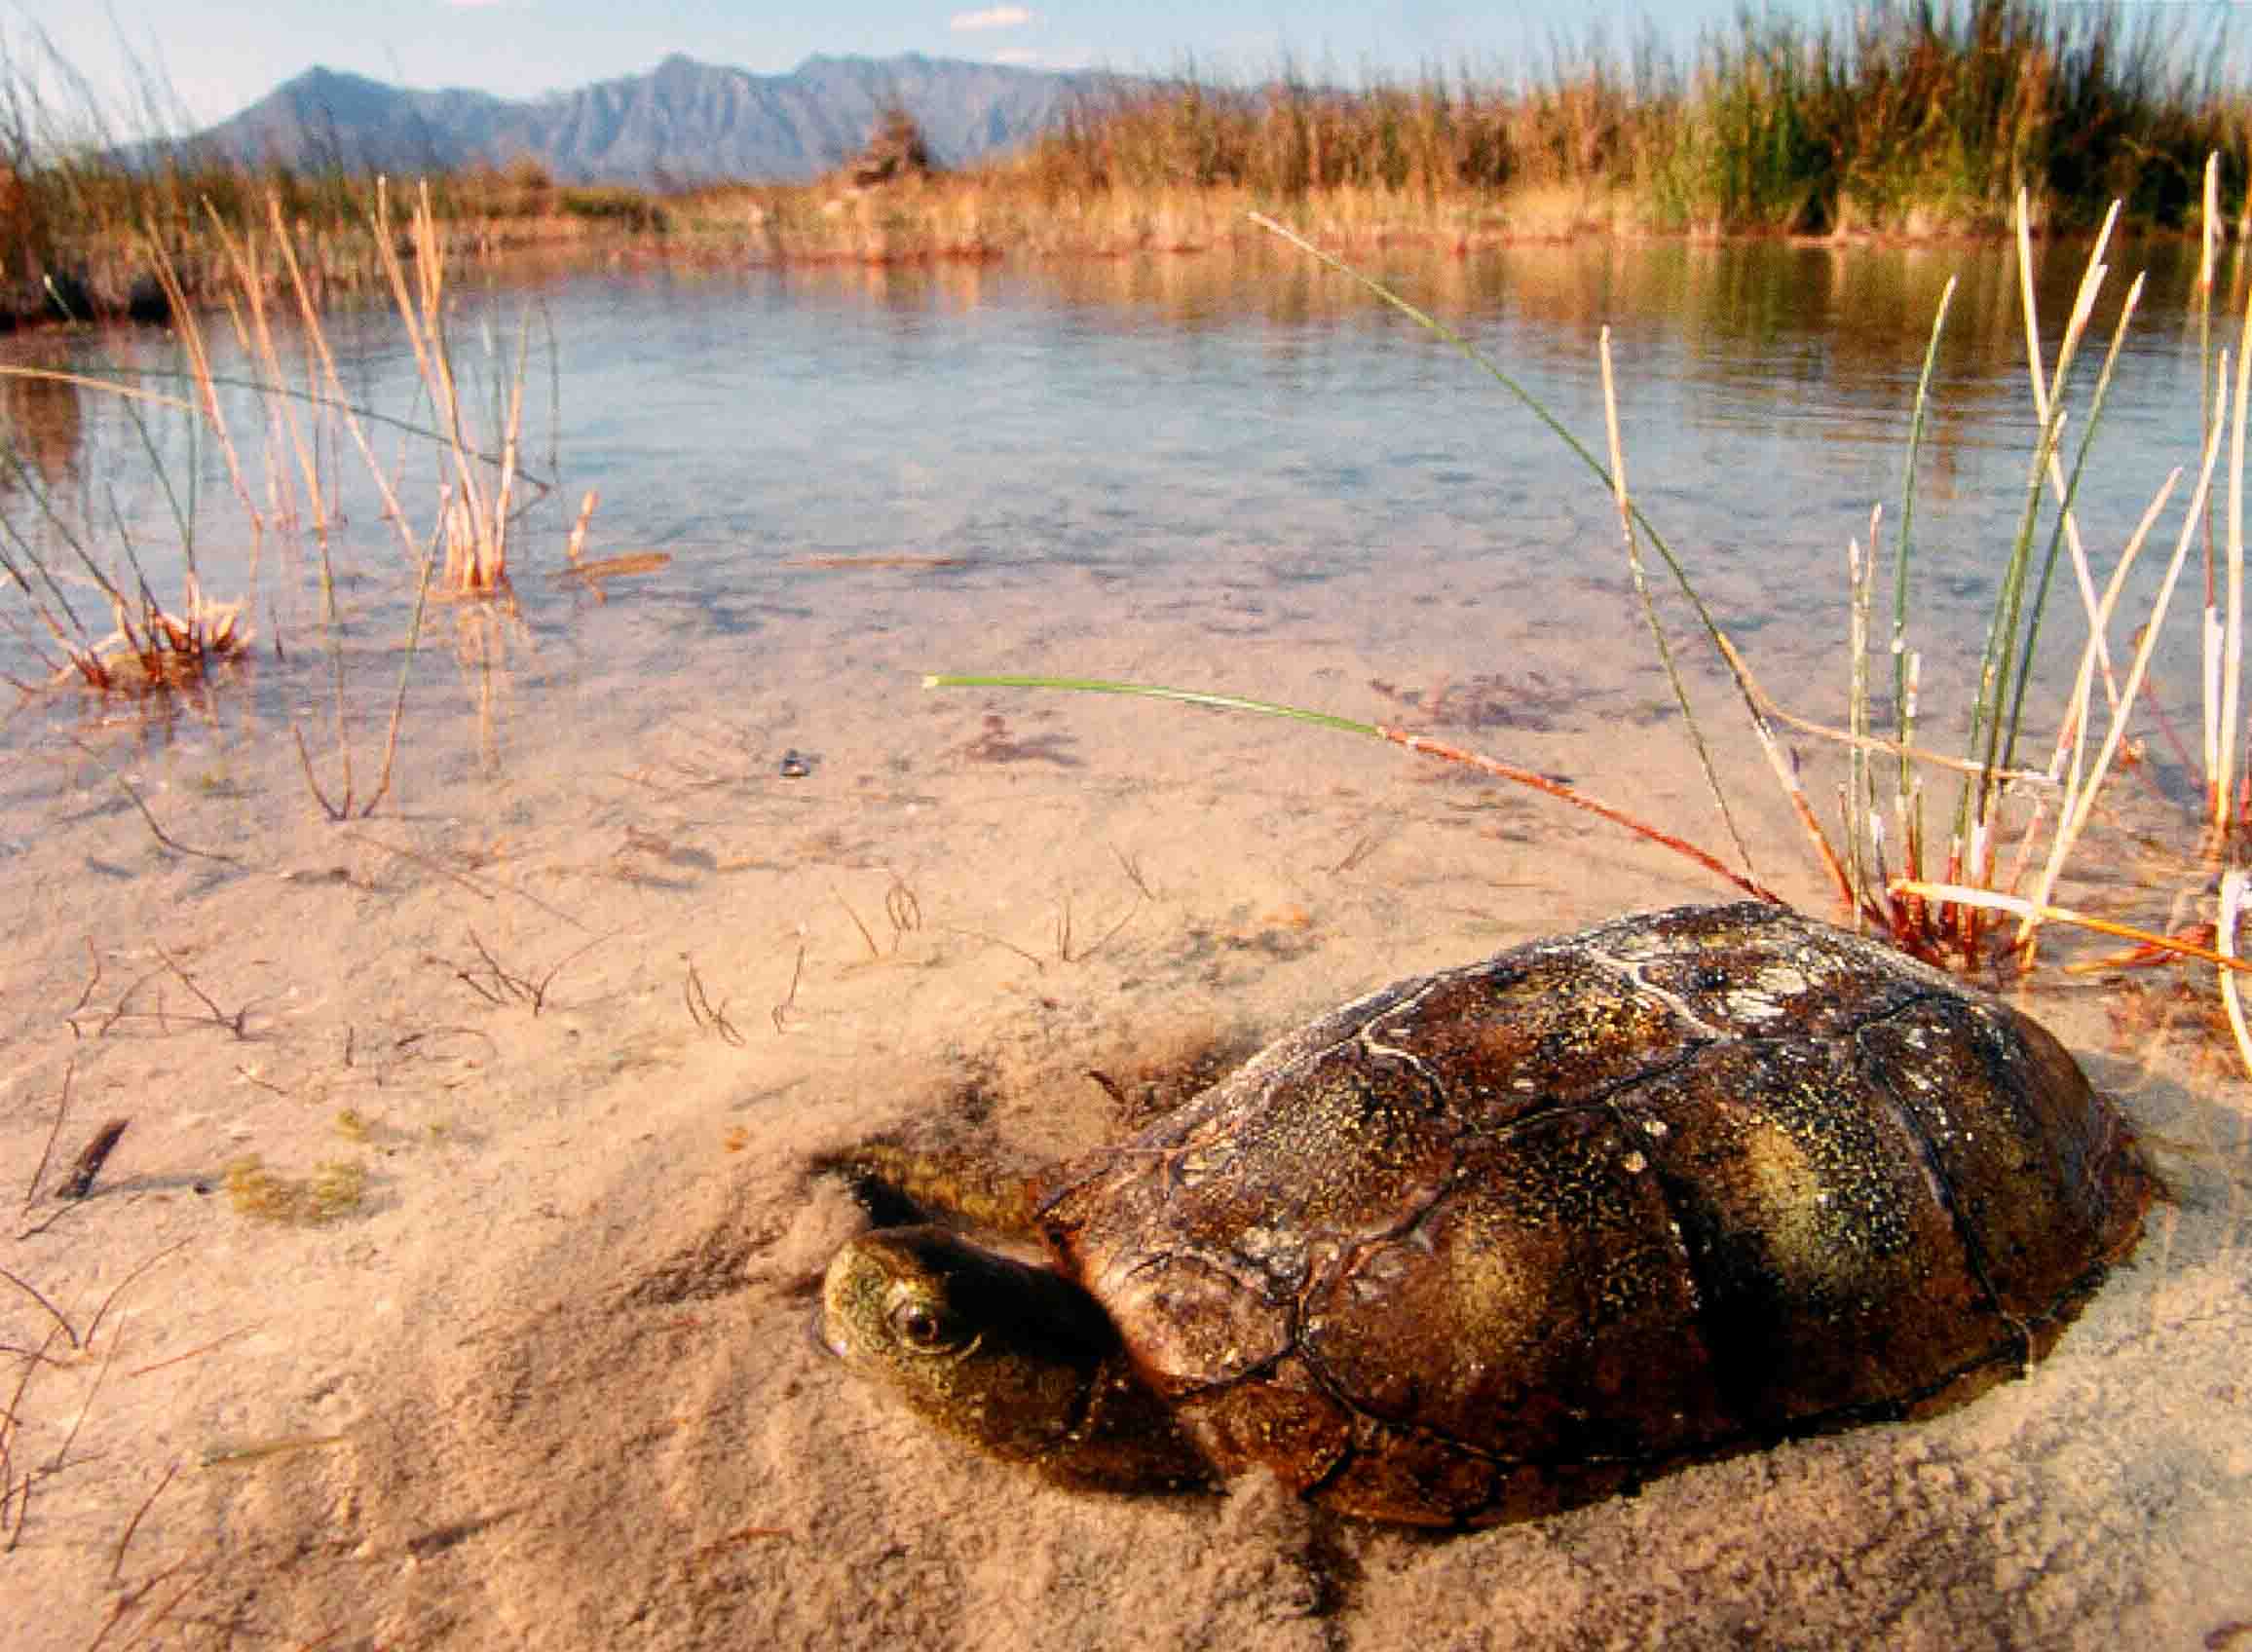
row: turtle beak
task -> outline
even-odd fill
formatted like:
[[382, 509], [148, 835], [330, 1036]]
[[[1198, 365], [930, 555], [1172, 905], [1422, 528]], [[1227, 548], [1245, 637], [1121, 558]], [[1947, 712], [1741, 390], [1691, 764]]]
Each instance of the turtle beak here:
[[821, 1353], [831, 1358], [844, 1359], [846, 1352], [829, 1339], [826, 1329], [827, 1307], [825, 1296], [815, 1298], [807, 1322], [807, 1332], [809, 1342]]

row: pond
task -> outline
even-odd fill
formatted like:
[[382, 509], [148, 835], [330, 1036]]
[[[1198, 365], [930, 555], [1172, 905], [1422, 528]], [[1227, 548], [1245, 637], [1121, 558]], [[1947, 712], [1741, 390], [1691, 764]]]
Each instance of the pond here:
[[[853, 646], [878, 693], [945, 667], [1127, 675], [1169, 643], [1191, 650], [1193, 685], [1257, 695], [1274, 686], [1260, 656], [1281, 649], [1361, 657], [1381, 680], [1477, 680], [1541, 721], [1605, 706], [1653, 659], [1604, 486], [1505, 389], [1347, 282], [1284, 250], [1265, 256], [798, 271], [646, 270], [457, 293], [449, 325], [472, 413], [497, 446], [498, 399], [527, 343], [525, 467], [552, 488], [517, 524], [517, 595], [532, 637], [579, 626], [546, 579], [584, 490], [600, 490], [587, 555], [662, 550], [673, 566], [629, 592], [646, 675], [731, 673], [787, 630]], [[1833, 716], [1842, 691], [1846, 546], [1882, 504], [1887, 603], [1914, 387], [1943, 282], [1960, 282], [1941, 350], [1916, 499], [1913, 632], [1935, 705], [1959, 695], [2021, 511], [2035, 426], [2009, 256], [1990, 247], [1862, 248], [1671, 242], [1520, 247], [1470, 257], [1390, 252], [1370, 269], [1464, 332], [1597, 455], [1604, 449], [1596, 337], [1610, 326], [1630, 481], [1713, 612], [1783, 697]], [[264, 612], [269, 646], [318, 626], [311, 554], [274, 531], [254, 552], [216, 443], [188, 448], [176, 417], [18, 384], [16, 413], [62, 508], [92, 514], [94, 557], [122, 578], [113, 512], [131, 520], [141, 570], [164, 601], [175, 587], [183, 472], [201, 486], [197, 532], [206, 594]], [[2082, 526], [2100, 578], [2168, 468], [2197, 460], [2197, 341], [2187, 299], [2194, 250], [2165, 243], [2127, 248], [2117, 262], [2151, 275], [2081, 494]], [[345, 620], [397, 635], [414, 585], [357, 456], [333, 428], [311, 450], [347, 521], [326, 548], [348, 585]], [[396, 321], [378, 314], [331, 323], [353, 399], [404, 420], [430, 417]], [[251, 497], [302, 494], [304, 433], [241, 393], [228, 397]], [[2083, 252], [2044, 248], [2041, 306], [2052, 355]], [[80, 571], [20, 486], [9, 498], [12, 525], [67, 583]], [[415, 515], [443, 473], [411, 442], [384, 432]], [[2125, 281], [2113, 276], [2072, 398], [2080, 414]], [[2064, 587], [2051, 658], [2068, 671], [2084, 629]], [[212, 368], [222, 383], [255, 371], [221, 336]], [[65, 354], [96, 372], [121, 346], [103, 338]], [[126, 364], [157, 372], [181, 363], [145, 340]], [[2195, 601], [2175, 605], [2170, 631], [2196, 638]], [[173, 495], [156, 488], [144, 441], [161, 451]], [[1341, 712], [1382, 713], [1359, 682]], [[1675, 632], [1684, 610], [1660, 573]]]

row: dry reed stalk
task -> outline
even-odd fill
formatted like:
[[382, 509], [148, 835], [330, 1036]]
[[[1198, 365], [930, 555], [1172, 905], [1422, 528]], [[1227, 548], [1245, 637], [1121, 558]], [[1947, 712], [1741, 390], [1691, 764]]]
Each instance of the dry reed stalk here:
[[[2055, 465], [2065, 421], [2060, 397], [2106, 272], [2100, 238], [2084, 267], [2058, 352], [2049, 388], [2044, 392], [2028, 201], [2022, 188], [2018, 193], [2016, 218], [2017, 270], [2039, 435], [2023, 511], [1988, 630], [1972, 716], [1972, 746], [1983, 734], [1985, 763], [1991, 768], [2008, 761], [2014, 740], [2025, 684], [2032, 669], [2046, 571], [2021, 646], [2019, 635], [2042, 485]], [[1996, 846], [1993, 817], [1994, 783], [1983, 775], [1974, 791], [1967, 787], [1959, 799], [1949, 865], [1966, 869], [1974, 882], [1990, 883]], [[1966, 945], [1975, 950], [1976, 909], [1960, 915]]]
[[192, 413], [199, 411], [198, 403], [169, 394], [153, 391], [108, 379], [47, 368], [0, 364], [0, 377], [11, 377], [61, 384], [180, 411]]
[[291, 241], [284, 232], [279, 197], [268, 196], [270, 219], [298, 308], [301, 324], [328, 387], [330, 403], [339, 411], [383, 500], [386, 517], [394, 524], [410, 565], [421, 560], [421, 551], [393, 486], [344, 389], [327, 337], [319, 321], [318, 308]]
[[2252, 971], [2252, 959], [2232, 957], [2179, 935], [2167, 935], [2070, 908], [2037, 903], [2026, 897], [1976, 885], [1895, 879], [1894, 892], [2046, 922], [2056, 922], [2135, 943], [2139, 947], [2209, 963], [2233, 972]]
[[1640, 552], [1635, 511], [1628, 486], [1615, 388], [1609, 327], [1607, 323], [1598, 330], [1598, 352], [1613, 498], [1633, 583], [1642, 614], [1709, 788], [1720, 804], [1719, 814], [1747, 876], [1756, 874], [1753, 859], [1726, 805], [1724, 791], [1651, 595]]
[[[2193, 303], [2198, 329], [2200, 375], [2200, 436], [2210, 433], [2217, 412], [2226, 404], [2225, 386], [2217, 389], [2211, 384], [2213, 293], [2221, 235], [2219, 208], [2219, 154], [2208, 154], [2204, 170], [2200, 222], [2200, 257]], [[2206, 685], [2205, 773], [2211, 775], [2213, 732], [2210, 724], [2215, 697], [2210, 692], [2218, 670], [2216, 618], [2218, 611], [2217, 560], [2210, 519], [2205, 521], [2203, 535], [2204, 596], [2200, 633], [2201, 681]]]
[[[1750, 700], [1763, 717], [1842, 747], [1858, 747], [1869, 753], [1893, 756], [1913, 765], [1925, 765], [1975, 778], [1985, 768], [1977, 761], [1928, 748], [1909, 746], [1888, 736], [1858, 733], [1793, 713], [1780, 703], [1754, 674], [1739, 649], [1723, 635], [1722, 644], [1723, 658], [1742, 683]], [[1997, 778], [2005, 787], [2051, 785], [2050, 776], [2042, 770], [2016, 769], [1997, 770]]]
[[[2067, 483], [2059, 456], [2051, 447], [2047, 468], [2048, 481], [2057, 501], [2060, 527], [2069, 550], [2077, 588], [2091, 628], [2091, 641], [2112, 707], [2117, 710], [2121, 699], [2101, 627], [2096, 623], [2098, 611], [2094, 583], [2072, 507], [2073, 487]], [[2122, 303], [2097, 385], [2095, 399], [2100, 406], [2144, 289], [2144, 276], [2137, 274]], [[2095, 284], [2102, 281], [2102, 267], [2091, 258], [2083, 287], [2086, 306], [2092, 306]], [[2037, 365], [2032, 375], [2038, 418], [2045, 423], [2048, 416], [2047, 398], [2042, 394]], [[2058, 384], [2060, 389], [2066, 357], [2060, 352]], [[2076, 313], [2084, 325], [2085, 308], [2076, 303]], [[2116, 203], [2111, 219], [2118, 216]]]
[[588, 489], [583, 497], [582, 506], [566, 543], [566, 561], [576, 571], [581, 568], [584, 544], [592, 517], [599, 502], [598, 490]]
[[1869, 737], [1868, 690], [1868, 631], [1875, 581], [1875, 558], [1881, 523], [1881, 506], [1871, 511], [1866, 555], [1858, 541], [1849, 536], [1847, 546], [1848, 607], [1849, 716], [1848, 776], [1843, 799], [1843, 835], [1847, 849], [1847, 870], [1857, 914], [1867, 901], [1868, 872], [1863, 856], [1882, 864], [1881, 816], [1876, 807], [1866, 741]]
[[[244, 355], [256, 364], [263, 377], [259, 390], [273, 432], [283, 439], [268, 438], [269, 455], [278, 448], [295, 457], [312, 516], [313, 532], [324, 538], [328, 522], [315, 444], [309, 444], [298, 418], [289, 375], [283, 368], [269, 316], [268, 285], [260, 266], [254, 230], [236, 237], [213, 211], [212, 224], [236, 280], [236, 290], [226, 300]], [[282, 481], [269, 490], [279, 494], [283, 525], [296, 526], [296, 511]], [[276, 215], [272, 227], [277, 243], [286, 244], [288, 232]], [[286, 477], [285, 462], [279, 474]]]
[[1823, 830], [1799, 778], [1796, 764], [1777, 739], [1763, 701], [1745, 660], [1725, 633], [1714, 631], [1713, 640], [1745, 696], [1749, 721], [1763, 754], [1841, 902], [1847, 909], [1857, 911], [1853, 883]]
[[2205, 720], [2209, 822], [2218, 844], [2228, 833], [2233, 806], [2241, 666], [2244, 539], [2243, 525], [2247, 417], [2252, 411], [2252, 286], [2248, 286], [2246, 311], [2240, 331], [2233, 405], [2226, 530], [2225, 609], [2218, 617], [2208, 607], [2205, 627], [2207, 702]]
[[[2074, 771], [2060, 810], [2049, 855], [2034, 889], [2035, 906], [2047, 906], [2066, 862], [2084, 829], [2095, 799], [2123, 739], [2129, 714], [2146, 674], [2173, 590], [2204, 514], [2223, 426], [2215, 425], [2207, 436], [2198, 480], [2184, 517], [2182, 530], [2129, 667], [2124, 689], [2084, 784], [2079, 783], [2077, 747]], [[2178, 467], [2162, 483], [2124, 552], [2093, 624], [2105, 626], [2125, 575], [2181, 474]], [[2094, 641], [2091, 636], [2076, 687], [2077, 716], [2083, 719]], [[2022, 954], [2029, 954], [2034, 927], [2024, 922], [2014, 944]], [[2222, 372], [2225, 383], [2227, 359], [2224, 352]]]
[[178, 274], [160, 243], [150, 237], [147, 242], [156, 275], [175, 321], [176, 337], [189, 358], [190, 374], [206, 425], [218, 442], [235, 492], [252, 525], [254, 544], [261, 544], [265, 520], [254, 502], [244, 474], [242, 461], [221, 404], [203, 333]]
[[[2088, 628], [2088, 643], [2083, 652], [2083, 672], [2084, 681], [2091, 668], [2101, 672], [2111, 711], [2117, 716], [2122, 704], [2106, 635], [2109, 613], [2126, 565], [2132, 561], [2132, 549], [2124, 553], [2106, 596], [2099, 599], [2072, 507], [2073, 484], [2067, 484], [2052, 454], [2050, 484], [2057, 497], [2061, 525], [2069, 547], [2076, 583]], [[2099, 378], [2095, 400], [2100, 405], [2122, 349], [2129, 321], [2138, 307], [2145, 280], [2139, 273], [2128, 288]], [[2069, 745], [2077, 749], [2084, 732], [2086, 695], [2076, 691], [2072, 713], [2060, 724], [2048, 770], [2055, 774]], [[2084, 463], [2087, 448], [2083, 440], [2081, 463]]]
[[2219, 969], [2219, 988], [2233, 1039], [2247, 1073], [2252, 1073], [2252, 1031], [2248, 1031], [2236, 977], [2238, 969], [2244, 966], [2235, 955], [2235, 938], [2248, 877], [2242, 869], [2233, 867], [2222, 879], [2218, 901], [2216, 934], [2217, 949], [2230, 964]]
[[[506, 589], [506, 514], [489, 507], [478, 469], [479, 460], [467, 438], [465, 419], [443, 325], [444, 257], [426, 180], [420, 187], [408, 230], [416, 267], [412, 283], [390, 234], [387, 190], [379, 179], [376, 223], [380, 255], [423, 381], [432, 397], [453, 473], [451, 507], [441, 509], [446, 550], [441, 594], [467, 596], [493, 594]], [[521, 411], [521, 373], [513, 389], [505, 445], [500, 494], [505, 507]]]

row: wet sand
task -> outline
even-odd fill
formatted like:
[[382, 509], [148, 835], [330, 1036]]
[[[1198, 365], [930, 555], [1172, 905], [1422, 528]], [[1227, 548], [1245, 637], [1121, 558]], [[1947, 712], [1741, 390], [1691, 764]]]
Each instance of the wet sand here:
[[[2172, 1191], [2143, 1245], [2033, 1374], [1942, 1418], [1802, 1443], [1665, 1478], [1636, 1496], [1485, 1534], [1440, 1538], [1329, 1520], [1258, 1483], [1185, 1501], [1073, 1497], [964, 1454], [850, 1381], [807, 1335], [813, 1284], [859, 1209], [806, 1168], [810, 1153], [895, 1129], [1036, 1165], [1119, 1128], [1092, 1069], [1131, 1078], [1196, 1050], [1266, 1036], [1369, 986], [1625, 911], [1729, 894], [1682, 861], [1530, 797], [1337, 734], [1148, 703], [919, 688], [921, 668], [991, 663], [1209, 683], [1379, 718], [1440, 712], [1435, 729], [1715, 838], [1702, 793], [1635, 651], [1590, 658], [1568, 601], [1512, 650], [1514, 685], [1476, 689], [1479, 617], [1418, 604], [1417, 574], [1331, 589], [1327, 611], [1398, 614], [1347, 638], [1274, 617], [1287, 599], [1192, 593], [1178, 614], [1117, 617], [1004, 572], [806, 575], [743, 636], [690, 636], [666, 583], [515, 637], [478, 732], [475, 670], [411, 711], [399, 791], [372, 819], [337, 826], [312, 808], [283, 727], [244, 714], [138, 751], [130, 729], [80, 733], [199, 857], [167, 850], [109, 776], [53, 729], [7, 769], [0, 1162], [19, 1200], [52, 1133], [58, 1164], [106, 1117], [130, 1124], [87, 1200], [29, 1199], [11, 1219], [4, 1264], [55, 1306], [0, 1291], [14, 1473], [36, 1481], [0, 1568], [17, 1646], [287, 1645], [476, 1648], [633, 1646], [2076, 1647], [2252, 1644], [2252, 1388], [2241, 1372], [2252, 1322], [2245, 1085], [2186, 1036], [2121, 1028], [2117, 992], [2083, 982], [2030, 999], [2148, 1134]], [[319, 1225], [279, 1223], [237, 1209], [226, 1168], [250, 1153], [283, 1179], [362, 1166], [362, 1202]], [[1747, 778], [1744, 823], [1767, 877], [1811, 912], [1828, 911], [1781, 803]], [[374, 769], [374, 716], [357, 724], [362, 795]], [[1579, 696], [1533, 715], [1543, 673]], [[1724, 738], [1727, 770], [1754, 777], [1756, 758]]]

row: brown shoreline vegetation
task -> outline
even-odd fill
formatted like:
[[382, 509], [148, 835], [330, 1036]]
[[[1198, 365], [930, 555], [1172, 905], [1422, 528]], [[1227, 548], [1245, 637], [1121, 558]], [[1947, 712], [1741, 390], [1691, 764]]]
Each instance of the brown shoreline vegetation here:
[[[1882, 4], [1815, 23], [1746, 14], [1681, 58], [1646, 36], [1619, 53], [1595, 38], [1516, 72], [1427, 71], [1419, 80], [1336, 89], [1285, 67], [1257, 85], [1218, 84], [1188, 71], [1163, 81], [1113, 82], [1028, 149], [955, 172], [856, 161], [813, 183], [720, 185], [667, 192], [560, 182], [530, 158], [423, 179], [448, 255], [783, 263], [1192, 252], [1258, 242], [1245, 215], [1257, 209], [1328, 244], [1473, 246], [1577, 236], [1759, 235], [1914, 240], [2006, 236], [2022, 188], [2038, 234], [2091, 232], [2115, 199], [2130, 233], [2193, 233], [2206, 156], [2219, 155], [2223, 212], [2243, 239], [2252, 168], [2252, 91], [2227, 84], [2225, 20], [2207, 42], [2178, 39], [2158, 9], [2031, 0]], [[190, 298], [222, 283], [225, 234], [280, 215], [319, 297], [385, 290], [376, 222], [405, 249], [407, 191], [392, 180], [393, 212], [378, 220], [374, 176], [201, 161], [182, 147], [153, 169], [122, 166], [108, 122], [59, 116], [19, 82], [0, 101], [0, 327], [43, 319], [165, 318], [169, 305], [154, 265], [169, 260]], [[903, 140], [882, 123], [870, 155]]]

